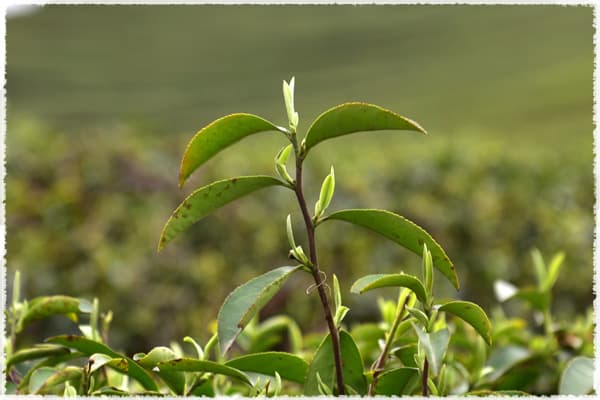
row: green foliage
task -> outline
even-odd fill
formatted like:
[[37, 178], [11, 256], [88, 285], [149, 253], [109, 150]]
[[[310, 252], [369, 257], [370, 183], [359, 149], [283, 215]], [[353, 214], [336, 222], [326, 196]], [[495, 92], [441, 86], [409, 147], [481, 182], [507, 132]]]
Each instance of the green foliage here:
[[364, 210], [355, 209], [339, 211], [329, 215], [323, 220], [340, 220], [364, 227], [374, 231], [397, 243], [418, 255], [422, 254], [423, 244], [427, 244], [432, 254], [434, 264], [450, 281], [458, 290], [459, 286], [459, 281], [453, 264], [439, 244], [424, 230], [417, 225], [403, 217], [389, 211], [368, 209]]
[[[347, 103], [326, 111], [312, 123], [304, 139], [297, 137], [298, 115], [293, 104], [294, 79], [283, 85], [289, 131], [251, 114], [234, 114], [213, 122], [193, 137], [185, 151], [179, 174], [181, 186], [194, 170], [223, 149], [249, 135], [266, 130], [279, 130], [292, 143], [275, 157], [276, 171], [284, 181], [268, 176], [238, 177], [201, 187], [185, 199], [167, 222], [159, 243], [159, 249], [178, 234], [226, 204], [266, 186], [284, 186], [294, 191], [305, 225], [308, 255], [295, 242], [290, 214], [285, 223], [291, 255], [300, 265], [274, 269], [242, 284], [226, 297], [205, 348], [188, 336], [182, 340], [192, 346], [197, 357], [189, 356], [177, 342], [129, 357], [113, 349], [106, 343], [112, 313], [101, 314], [97, 298], [91, 305], [74, 297], [56, 296], [21, 302], [18, 287], [9, 310], [9, 376], [15, 392], [73, 395], [106, 394], [185, 395], [208, 396], [240, 394], [252, 397], [286, 394], [325, 395], [428, 395], [549, 392], [559, 390], [569, 394], [576, 385], [591, 390], [589, 367], [591, 348], [573, 340], [590, 334], [592, 325], [589, 318], [575, 325], [569, 337], [571, 353], [565, 352], [551, 313], [552, 294], [565, 254], [558, 253], [547, 268], [539, 251], [532, 253], [538, 286], [533, 289], [518, 289], [502, 282], [502, 300], [520, 296], [543, 313], [544, 335], [516, 328], [521, 324], [496, 311], [491, 319], [499, 324], [496, 329], [481, 306], [471, 302], [454, 300], [434, 301], [434, 268], [459, 289], [458, 273], [444, 250], [426, 230], [396, 213], [383, 210], [347, 209], [322, 217], [334, 197], [335, 180], [333, 168], [322, 184], [314, 215], [310, 216], [302, 184], [303, 162], [309, 149], [327, 139], [360, 131], [395, 129], [424, 131], [418, 124], [378, 106], [362, 103]], [[379, 300], [382, 322], [377, 326], [358, 326], [347, 332], [341, 325], [350, 308], [342, 303], [342, 287], [334, 273], [332, 292], [316, 256], [315, 227], [325, 220], [341, 220], [373, 230], [422, 258], [423, 279], [404, 273], [366, 275], [355, 282], [350, 292], [363, 293], [376, 288], [400, 287], [397, 302]], [[276, 296], [292, 273], [301, 270], [308, 273], [315, 281], [305, 292], [317, 291], [329, 332], [303, 336], [298, 326], [291, 318], [280, 316], [258, 322], [259, 312]], [[65, 314], [77, 322], [76, 313], [89, 313], [89, 324], [77, 325], [84, 336], [60, 335], [46, 340], [57, 347], [35, 346], [14, 351], [23, 324], [58, 314]], [[287, 173], [286, 162], [293, 149], [296, 166], [295, 180]], [[237, 339], [239, 356], [229, 359], [228, 353]], [[14, 286], [20, 286], [20, 274], [15, 275]], [[446, 313], [458, 317], [447, 322]], [[292, 352], [283, 352], [279, 345], [288, 347]]]

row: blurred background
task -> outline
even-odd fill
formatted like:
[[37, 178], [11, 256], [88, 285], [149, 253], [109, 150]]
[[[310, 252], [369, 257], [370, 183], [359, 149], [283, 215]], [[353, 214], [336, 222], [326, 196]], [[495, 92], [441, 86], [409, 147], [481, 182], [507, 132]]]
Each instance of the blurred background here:
[[[133, 354], [190, 335], [205, 342], [220, 305], [232, 288], [261, 273], [288, 263], [284, 216], [291, 212], [299, 233], [302, 221], [293, 197], [282, 189], [266, 190], [227, 206], [199, 223], [157, 255], [156, 246], [163, 225], [180, 201], [196, 187], [230, 176], [274, 173], [273, 157], [286, 140], [280, 134], [260, 134], [240, 142], [202, 167], [181, 191], [177, 186], [178, 163], [189, 138], [206, 123], [231, 112], [251, 112], [285, 126], [286, 118], [281, 91], [281, 80], [296, 76], [296, 102], [302, 133], [323, 110], [346, 101], [364, 101], [384, 106], [423, 124], [429, 136], [406, 133], [359, 134], [323, 143], [311, 153], [306, 168], [309, 203], [313, 204], [331, 164], [335, 165], [337, 184], [331, 210], [353, 207], [390, 209], [420, 224], [434, 236], [455, 263], [462, 284], [458, 295], [444, 279], [436, 280], [435, 293], [478, 302], [488, 311], [494, 305], [493, 282], [498, 278], [522, 285], [535, 283], [529, 250], [537, 246], [548, 260], [556, 251], [566, 251], [565, 267], [557, 283], [555, 313], [567, 319], [592, 307], [593, 175], [593, 9], [589, 7], [537, 6], [208, 6], [85, 6], [51, 5], [8, 14], [6, 43], [7, 99], [7, 282], [20, 269], [26, 297], [54, 294], [99, 298], [101, 309], [114, 311], [110, 345]], [[348, 290], [355, 278], [369, 273], [399, 271], [420, 274], [420, 258], [370, 232], [344, 224], [322, 225], [317, 236], [322, 268], [338, 275], [350, 311], [348, 323], [376, 318], [376, 297], [352, 295]], [[313, 311], [319, 304], [316, 293], [304, 294], [311, 281], [308, 276], [295, 276], [263, 312], [263, 316], [285, 311], [307, 331], [323, 331], [324, 323]], [[23, 340], [37, 341], [73, 326], [59, 317], [32, 325]]]

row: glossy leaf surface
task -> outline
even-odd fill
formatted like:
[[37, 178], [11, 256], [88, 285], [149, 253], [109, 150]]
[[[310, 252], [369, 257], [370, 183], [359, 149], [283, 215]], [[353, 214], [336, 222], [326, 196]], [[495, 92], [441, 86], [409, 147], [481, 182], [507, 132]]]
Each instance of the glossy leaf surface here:
[[385, 287], [405, 287], [413, 291], [421, 303], [425, 303], [427, 297], [424, 286], [419, 279], [414, 276], [402, 273], [398, 274], [373, 274], [362, 277], [353, 284], [350, 290], [353, 293], [363, 293], [373, 289]]
[[359, 102], [351, 102], [342, 104], [334, 107], [321, 114], [312, 124], [309, 128], [305, 140], [306, 152], [319, 143], [325, 140], [340, 136], [358, 132], [385, 130], [418, 131], [422, 133], [426, 133], [424, 129], [417, 123], [384, 108], [371, 104]]
[[6, 369], [8, 370], [12, 365], [20, 363], [29, 360], [62, 355], [69, 354], [70, 350], [66, 347], [48, 344], [38, 344], [33, 347], [29, 348], [22, 349], [12, 354], [10, 358], [6, 362]]
[[[161, 346], [153, 348], [148, 354], [136, 361], [147, 370], [153, 370], [159, 363], [172, 360], [178, 358], [176, 354], [169, 348]], [[157, 374], [177, 395], [183, 395], [185, 386], [185, 377], [183, 373], [170, 371], [158, 371]]]
[[238, 369], [242, 371], [257, 373], [274, 376], [276, 371], [283, 379], [299, 383], [303, 383], [307, 374], [308, 364], [301, 358], [292, 354], [281, 352], [267, 352], [263, 353], [259, 353], [249, 354], [226, 361], [225, 365]]
[[456, 273], [454, 265], [441, 247], [425, 230], [414, 223], [403, 217], [394, 213], [385, 210], [371, 209], [350, 209], [336, 212], [324, 218], [324, 220], [340, 220], [364, 227], [376, 232], [406, 248], [416, 254], [422, 257], [423, 243], [426, 243], [428, 248], [431, 253], [434, 265], [458, 290], [459, 286], [458, 277]]
[[55, 315], [64, 315], [68, 316], [80, 312], [89, 312], [89, 302], [84, 300], [72, 297], [60, 295], [48, 296], [34, 298], [29, 303], [26, 311], [19, 322], [19, 331], [32, 321]]
[[201, 165], [222, 150], [250, 135], [261, 132], [268, 131], [276, 131], [281, 130], [277, 126], [266, 120], [255, 115], [242, 113], [238, 113], [225, 116], [216, 120], [211, 123], [197, 132], [187, 145], [181, 163], [179, 175], [179, 187], [183, 186], [187, 178]]
[[469, 324], [478, 332], [488, 345], [491, 345], [491, 324], [485, 312], [481, 307], [474, 303], [466, 301], [450, 301], [440, 306], [439, 311], [442, 311], [453, 314]]
[[585, 395], [590, 393], [593, 389], [594, 365], [594, 360], [591, 358], [580, 356], [569, 361], [562, 374], [560, 379], [559, 390], [559, 395]]
[[170, 372], [174, 371], [185, 372], [208, 372], [233, 377], [249, 385], [251, 384], [248, 376], [238, 369], [211, 361], [184, 358], [164, 362], [157, 364], [157, 368], [162, 372]]
[[279, 290], [292, 273], [298, 270], [301, 267], [284, 266], [268, 272], [253, 279], [238, 287], [227, 296], [218, 314], [218, 335], [222, 353], [224, 354], [231, 346], [239, 334], [250, 320]]
[[244, 176], [218, 181], [198, 189], [188, 196], [177, 208], [168, 220], [164, 227], [159, 241], [158, 250], [162, 250], [166, 244], [176, 237], [178, 234], [186, 230], [195, 223], [219, 208], [235, 200], [255, 191], [271, 186], [285, 186], [283, 182], [275, 178], [268, 176]]
[[124, 358], [128, 363], [126, 374], [140, 382], [144, 388], [153, 391], [158, 390], [155, 382], [149, 374], [139, 365], [135, 361], [112, 350], [105, 345], [80, 336], [68, 335], [63, 335], [50, 338], [46, 340], [46, 342], [59, 344], [79, 351], [89, 356], [98, 353], [104, 354], [109, 356], [112, 358]]
[[[324, 383], [330, 387], [337, 387], [335, 380], [335, 369], [331, 336], [328, 334], [325, 339], [321, 342], [309, 367], [304, 388], [304, 395], [309, 396], [320, 396], [317, 372]], [[363, 362], [358, 348], [352, 337], [348, 332], [342, 330], [340, 333], [340, 344], [343, 367], [343, 371], [344, 383], [363, 395], [367, 393], [367, 384], [365, 376], [363, 374]]]
[[409, 368], [405, 367], [390, 370], [379, 375], [375, 391], [376, 395], [397, 396], [411, 394], [405, 392], [406, 388], [416, 379], [419, 377], [419, 370], [416, 368]]

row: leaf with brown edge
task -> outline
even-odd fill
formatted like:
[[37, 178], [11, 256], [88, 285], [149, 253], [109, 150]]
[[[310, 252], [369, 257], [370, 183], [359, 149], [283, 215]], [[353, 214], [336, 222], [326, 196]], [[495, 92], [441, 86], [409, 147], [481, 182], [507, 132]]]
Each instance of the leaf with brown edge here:
[[261, 132], [270, 131], [278, 131], [285, 132], [284, 128], [279, 127], [264, 119], [255, 115], [244, 113], [236, 113], [219, 118], [203, 128], [195, 134], [186, 147], [181, 163], [179, 175], [179, 186], [182, 187], [188, 177], [201, 165], [222, 150], [250, 135]]
[[188, 196], [176, 209], [166, 223], [164, 227], [159, 241], [158, 248], [159, 253], [165, 245], [173, 239], [180, 233], [186, 230], [201, 219], [223, 206], [235, 200], [255, 191], [271, 186], [286, 186], [285, 183], [271, 176], [242, 176], [219, 181], [210, 184], [198, 189]]

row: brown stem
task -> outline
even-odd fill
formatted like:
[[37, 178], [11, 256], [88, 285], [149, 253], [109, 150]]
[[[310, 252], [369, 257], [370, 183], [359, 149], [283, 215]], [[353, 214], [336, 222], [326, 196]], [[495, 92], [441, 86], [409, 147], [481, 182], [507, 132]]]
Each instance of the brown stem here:
[[422, 382], [422, 395], [426, 397], [428, 396], [428, 372], [429, 366], [427, 358], [425, 358], [423, 367]]
[[337, 387], [338, 395], [345, 395], [345, 388], [343, 378], [341, 353], [339, 333], [333, 321], [333, 317], [318, 264], [315, 240], [315, 227], [308, 211], [302, 188], [302, 159], [299, 158], [299, 152], [296, 148], [296, 178], [295, 191], [304, 219], [309, 247], [311, 265], [311, 270], [322, 305], [332, 341], [332, 346], [335, 366]]
[[373, 375], [372, 381], [369, 386], [368, 393], [369, 397], [374, 395], [375, 387], [377, 385], [378, 377], [384, 369], [392, 343], [401, 320], [402, 315], [404, 312], [408, 297], [406, 297], [396, 315], [389, 333], [385, 343], [384, 348], [376, 361], [373, 368], [372, 367]]

